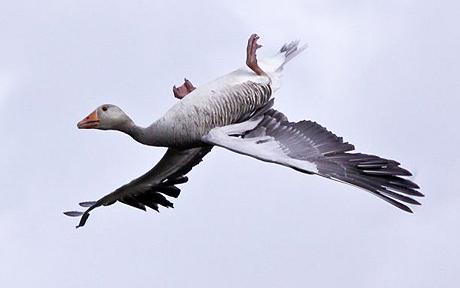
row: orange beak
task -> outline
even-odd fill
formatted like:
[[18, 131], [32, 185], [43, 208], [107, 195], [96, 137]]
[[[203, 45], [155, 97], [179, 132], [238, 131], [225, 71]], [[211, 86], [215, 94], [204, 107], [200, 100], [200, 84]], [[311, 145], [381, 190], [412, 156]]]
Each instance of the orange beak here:
[[99, 124], [99, 120], [97, 114], [97, 110], [94, 111], [82, 120], [76, 124], [79, 129], [90, 129], [97, 128]]

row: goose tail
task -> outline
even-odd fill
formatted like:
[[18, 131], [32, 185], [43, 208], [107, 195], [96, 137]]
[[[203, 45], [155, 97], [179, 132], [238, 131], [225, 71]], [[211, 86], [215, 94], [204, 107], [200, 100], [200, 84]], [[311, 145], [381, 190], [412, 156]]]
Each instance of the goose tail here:
[[306, 44], [299, 47], [300, 41], [296, 40], [285, 44], [281, 47], [277, 54], [272, 57], [262, 59], [259, 63], [259, 65], [263, 71], [265, 71], [270, 77], [272, 81], [272, 89], [277, 90], [280, 85], [280, 80], [284, 66], [287, 63], [307, 48]]
[[277, 71], [283, 69], [284, 65], [307, 48], [307, 44], [305, 44], [299, 47], [300, 40], [296, 40], [289, 43], [284, 44], [281, 48], [279, 52], [283, 58], [284, 58], [282, 63], [277, 69]]

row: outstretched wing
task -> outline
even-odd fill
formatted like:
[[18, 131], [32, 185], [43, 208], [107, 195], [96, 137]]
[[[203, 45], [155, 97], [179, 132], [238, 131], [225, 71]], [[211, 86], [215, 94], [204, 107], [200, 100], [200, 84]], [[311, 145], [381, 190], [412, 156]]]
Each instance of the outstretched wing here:
[[203, 147], [180, 150], [170, 148], [159, 162], [149, 171], [145, 174], [96, 201], [81, 202], [80, 206], [89, 208], [85, 212], [73, 211], [64, 212], [65, 215], [73, 217], [81, 217], [78, 227], [84, 226], [89, 216], [90, 211], [100, 206], [108, 206], [118, 201], [131, 206], [142, 210], [146, 210], [146, 206], [158, 211], [158, 206], [173, 207], [173, 204], [165, 196], [177, 198], [181, 190], [176, 185], [187, 182], [188, 178], [185, 176], [193, 167], [201, 162], [203, 157], [212, 149], [212, 145]]
[[344, 142], [342, 138], [337, 136], [318, 124], [311, 121], [289, 122], [285, 115], [275, 110], [271, 109], [262, 116], [256, 117], [242, 123], [212, 129], [203, 139], [207, 143], [220, 146], [241, 154], [247, 155], [261, 160], [287, 166], [307, 174], [316, 174], [334, 180], [353, 185], [364, 189], [399, 208], [412, 213], [410, 208], [400, 202], [405, 202], [411, 204], [420, 205], [420, 203], [407, 196], [424, 196], [416, 189], [420, 187], [403, 176], [411, 176], [410, 172], [400, 167], [398, 162], [373, 155], [358, 153], [348, 153], [355, 148], [351, 144]]

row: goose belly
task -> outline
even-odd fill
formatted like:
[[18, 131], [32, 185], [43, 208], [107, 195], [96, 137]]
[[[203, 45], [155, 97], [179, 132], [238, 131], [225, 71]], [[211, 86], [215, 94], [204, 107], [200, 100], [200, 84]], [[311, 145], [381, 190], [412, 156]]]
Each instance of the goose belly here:
[[262, 107], [270, 100], [271, 94], [269, 83], [263, 84], [248, 81], [240, 84], [218, 89], [212, 89], [196, 91], [200, 93], [193, 94], [196, 90], [184, 98], [178, 103], [161, 119], [159, 121], [163, 131], [165, 146], [189, 147], [202, 145], [201, 138], [213, 128], [232, 124], [247, 120], [251, 113]]

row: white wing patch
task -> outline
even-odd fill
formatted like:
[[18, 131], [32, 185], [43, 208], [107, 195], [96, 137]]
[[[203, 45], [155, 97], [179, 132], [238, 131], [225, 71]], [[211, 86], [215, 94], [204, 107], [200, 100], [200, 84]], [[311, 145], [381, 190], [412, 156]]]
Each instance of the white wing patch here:
[[215, 145], [228, 149], [235, 152], [249, 156], [264, 161], [279, 164], [296, 169], [300, 170], [307, 173], [317, 173], [318, 171], [316, 165], [308, 160], [291, 158], [288, 154], [289, 152], [289, 147], [284, 146], [273, 136], [262, 134], [258, 136], [244, 137], [244, 133], [254, 129], [263, 120], [263, 116], [245, 122], [212, 129], [208, 134], [203, 137], [203, 141]]
[[267, 111], [260, 117], [241, 123], [213, 129], [203, 138], [205, 142], [223, 147], [233, 151], [265, 161], [279, 164], [290, 167], [305, 173], [317, 175], [361, 188], [405, 211], [411, 212], [410, 208], [401, 202], [416, 205], [421, 204], [411, 197], [420, 197], [424, 195], [418, 191], [420, 186], [403, 177], [412, 176], [410, 172], [400, 167], [398, 162], [373, 155], [358, 153], [351, 153], [353, 146], [315, 122], [309, 121], [289, 122], [286, 116], [272, 109]]

